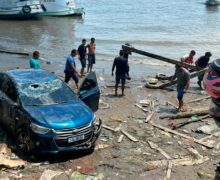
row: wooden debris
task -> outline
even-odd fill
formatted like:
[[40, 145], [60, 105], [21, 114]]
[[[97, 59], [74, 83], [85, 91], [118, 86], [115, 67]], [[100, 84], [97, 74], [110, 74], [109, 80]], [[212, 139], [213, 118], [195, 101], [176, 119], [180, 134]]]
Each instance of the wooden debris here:
[[121, 143], [124, 137], [124, 135], [120, 135], [120, 137], [119, 137], [117, 142], [120, 143]]
[[104, 149], [109, 147], [111, 145], [105, 144], [98, 144], [95, 148], [95, 150]]
[[8, 168], [20, 168], [25, 166], [25, 162], [22, 160], [14, 160], [6, 159], [4, 156], [0, 155], [0, 165]]
[[198, 118], [199, 119], [194, 121], [192, 120], [191, 119], [184, 122], [174, 124], [172, 128], [173, 130], [176, 129], [177, 129], [184, 126], [188, 124], [197, 122], [202, 121], [202, 120], [210, 117], [209, 113], [208, 115], [203, 116]]
[[184, 112], [173, 115], [170, 115], [160, 116], [161, 119], [169, 118], [170, 119], [175, 119], [186, 118], [190, 117], [194, 115], [198, 115], [202, 116], [200, 115], [205, 115], [209, 114], [209, 111], [208, 106], [207, 108], [197, 109], [194, 110], [189, 112]]
[[153, 99], [151, 102], [151, 111], [153, 111], [155, 106]]
[[177, 109], [178, 109], [178, 106], [169, 101], [167, 101], [167, 105], [170, 105]]
[[150, 100], [140, 100], [139, 104], [140, 103], [142, 105], [149, 106], [151, 102]]
[[204, 158], [203, 157], [203, 156], [199, 154], [199, 152], [197, 150], [190, 147], [186, 149], [188, 150], [187, 151], [194, 157], [198, 159]]
[[165, 180], [169, 180], [171, 177], [171, 173], [173, 165], [171, 161], [168, 162], [168, 167], [166, 175], [167, 176], [163, 179]]
[[116, 132], [115, 129], [112, 128], [108, 126], [103, 124], [102, 127], [106, 129], [111, 131]]
[[200, 159], [194, 159], [186, 158], [180, 159], [164, 160], [153, 161], [149, 161], [146, 163], [148, 166], [159, 167], [167, 166], [168, 162], [170, 162], [174, 165], [172, 166], [191, 166], [195, 165], [202, 164], [210, 159], [206, 156]]
[[206, 180], [204, 179], [208, 180], [212, 180], [215, 179], [215, 176], [213, 172], [208, 172], [206, 168], [205, 170], [200, 169], [197, 173], [200, 178]]
[[178, 132], [179, 131], [172, 130], [168, 128], [162, 126], [154, 123], [155, 122], [150, 121], [151, 125], [158, 128], [170, 133], [183, 137], [187, 139], [192, 140], [196, 143], [208, 148], [210, 148], [210, 149], [214, 147], [215, 146], [210, 145], [206, 143], [202, 142], [201, 141], [189, 136]]
[[207, 96], [205, 97], [196, 99], [188, 101], [187, 103], [192, 103], [197, 102], [203, 100], [212, 98], [210, 97], [212, 96]]
[[148, 112], [148, 110], [144, 108], [140, 105], [139, 104], [135, 104], [135, 106], [136, 106], [145, 112]]
[[0, 50], [0, 53], [13, 54], [21, 55], [28, 56], [29, 56], [29, 53], [27, 52], [20, 52], [14, 51], [4, 50]]
[[134, 137], [127, 132], [123, 130], [120, 131], [128, 138], [134, 142], [138, 142], [139, 140]]
[[151, 119], [153, 116], [155, 112], [156, 111], [154, 111], [150, 112], [150, 113], [147, 117], [145, 121], [145, 123], [148, 123]]
[[152, 142], [151, 141], [147, 141], [149, 145], [152, 149], [154, 149], [158, 151], [167, 159], [172, 159], [165, 151]]

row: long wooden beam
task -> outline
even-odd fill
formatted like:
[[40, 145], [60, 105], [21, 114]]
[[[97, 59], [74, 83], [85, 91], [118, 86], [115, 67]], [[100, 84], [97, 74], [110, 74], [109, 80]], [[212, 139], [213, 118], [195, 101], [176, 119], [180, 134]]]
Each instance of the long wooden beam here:
[[194, 70], [198, 70], [196, 66], [189, 64], [185, 63], [181, 63], [181, 61], [176, 60], [168, 58], [162, 56], [147, 52], [148, 51], [139, 50], [135, 48], [130, 46], [122, 45], [122, 49], [126, 51], [126, 50], [132, 52], [142, 55], [150, 57], [156, 59], [169, 63], [179, 65], [184, 65], [184, 67], [187, 67]]

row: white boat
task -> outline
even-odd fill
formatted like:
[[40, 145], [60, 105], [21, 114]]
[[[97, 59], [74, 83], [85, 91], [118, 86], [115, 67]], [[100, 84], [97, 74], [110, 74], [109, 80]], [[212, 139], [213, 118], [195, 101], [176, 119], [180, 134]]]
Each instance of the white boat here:
[[40, 14], [43, 13], [45, 9], [41, 4], [39, 0], [0, 0], [0, 19], [9, 19], [26, 18], [30, 18], [35, 17]]
[[220, 0], [207, 0], [205, 4], [209, 6], [215, 6], [220, 5]]
[[44, 15], [51, 16], [70, 16], [75, 15], [82, 16], [84, 13], [84, 9], [82, 8], [76, 8], [75, 1], [73, 0], [41, 0], [41, 2], [44, 6], [46, 8], [46, 12], [42, 14]]

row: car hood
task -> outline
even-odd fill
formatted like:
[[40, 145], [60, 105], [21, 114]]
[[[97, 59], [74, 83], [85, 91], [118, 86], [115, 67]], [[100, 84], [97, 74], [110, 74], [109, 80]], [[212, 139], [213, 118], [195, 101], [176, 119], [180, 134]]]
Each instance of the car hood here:
[[45, 127], [56, 129], [72, 128], [84, 125], [89, 123], [92, 121], [94, 114], [83, 102], [79, 101], [75, 101], [75, 102], [68, 103], [55, 105], [40, 106], [32, 107], [34, 106], [25, 107], [25, 109], [28, 113], [37, 123], [37, 124], [41, 125]]

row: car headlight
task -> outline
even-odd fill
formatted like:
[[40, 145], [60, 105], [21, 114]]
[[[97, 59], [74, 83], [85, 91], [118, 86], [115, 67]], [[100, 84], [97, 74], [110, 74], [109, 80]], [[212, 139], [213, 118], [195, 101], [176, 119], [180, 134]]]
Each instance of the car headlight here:
[[98, 121], [95, 114], [94, 114], [93, 118], [92, 123], [97, 125], [98, 123]]
[[38, 124], [31, 123], [30, 128], [31, 126], [32, 131], [38, 134], [46, 134], [52, 131], [52, 129], [44, 127], [37, 125]]

